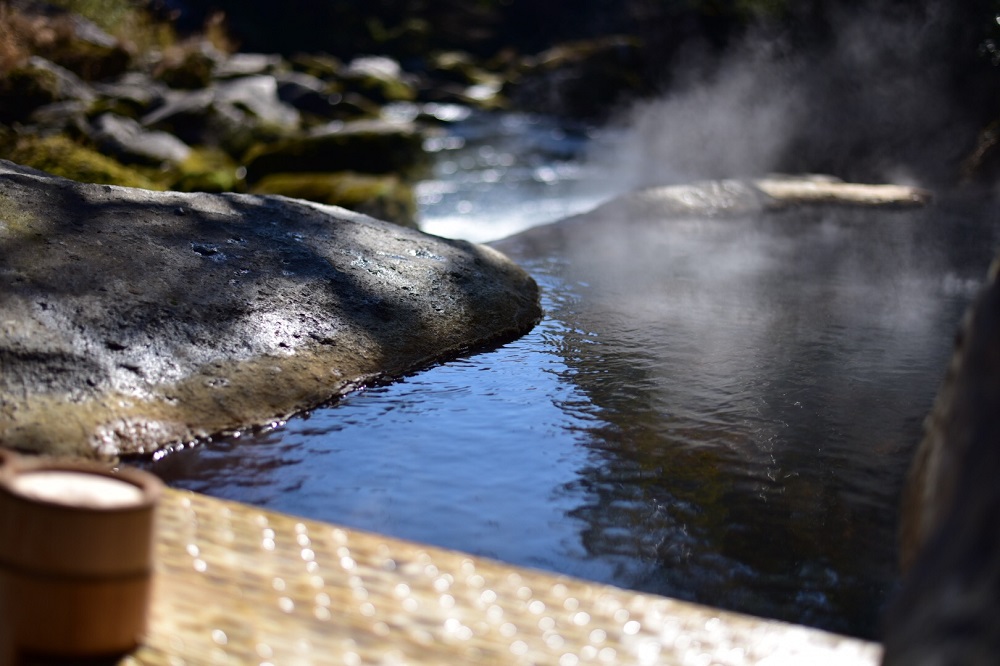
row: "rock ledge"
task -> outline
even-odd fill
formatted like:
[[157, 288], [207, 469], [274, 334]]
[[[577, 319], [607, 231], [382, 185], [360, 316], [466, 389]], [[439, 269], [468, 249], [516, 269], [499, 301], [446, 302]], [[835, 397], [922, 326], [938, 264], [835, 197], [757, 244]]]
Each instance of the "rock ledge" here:
[[524, 334], [540, 319], [537, 284], [522, 270], [492, 248], [434, 237], [337, 208], [274, 196], [189, 194], [81, 184], [0, 160], [0, 428], [0, 444], [27, 451], [94, 457], [154, 451], [169, 445], [271, 422], [317, 405], [375, 377], [399, 375], [472, 347]]

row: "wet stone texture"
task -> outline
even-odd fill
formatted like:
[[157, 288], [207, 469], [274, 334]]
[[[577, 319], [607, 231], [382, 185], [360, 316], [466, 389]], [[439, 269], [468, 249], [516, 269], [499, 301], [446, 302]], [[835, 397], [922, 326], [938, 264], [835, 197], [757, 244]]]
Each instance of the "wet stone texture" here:
[[925, 423], [925, 435], [917, 450], [902, 499], [900, 556], [905, 581], [889, 610], [885, 624], [885, 666], [951, 664], [986, 665], [996, 663], [1000, 644], [1000, 495], [996, 481], [1000, 470], [1000, 337], [1000, 257], [992, 264], [986, 285], [964, 317], [949, 367], [932, 411]]
[[95, 457], [150, 451], [172, 444], [267, 423], [313, 407], [377, 376], [396, 376], [468, 348], [513, 337], [530, 329], [540, 316], [537, 286], [526, 273], [495, 250], [461, 241], [445, 240], [336, 208], [281, 197], [168, 193], [72, 182], [0, 160], [0, 444], [27, 451]]

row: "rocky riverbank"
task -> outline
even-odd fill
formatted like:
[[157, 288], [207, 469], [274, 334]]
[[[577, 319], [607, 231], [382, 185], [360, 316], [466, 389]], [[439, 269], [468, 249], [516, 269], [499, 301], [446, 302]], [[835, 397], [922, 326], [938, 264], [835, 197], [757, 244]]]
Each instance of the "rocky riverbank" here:
[[0, 282], [0, 443], [20, 450], [91, 457], [154, 451], [162, 447], [281, 420], [380, 376], [395, 377], [476, 346], [513, 337], [529, 330], [540, 317], [537, 286], [525, 272], [494, 250], [460, 241], [448, 241], [340, 209], [283, 198], [243, 194], [187, 194], [78, 183], [0, 161]]
[[471, 111], [510, 108], [589, 116], [605, 111], [621, 96], [646, 86], [634, 73], [639, 46], [625, 38], [604, 38], [562, 45], [535, 55], [482, 60], [462, 51], [431, 50], [416, 68], [404, 69], [398, 60], [384, 55], [358, 55], [345, 60], [321, 53], [282, 55], [233, 52], [222, 39], [200, 34], [160, 46], [140, 46], [112, 36], [82, 16], [40, 2], [17, 0], [0, 8], [8, 42], [21, 47], [0, 55], [0, 157], [78, 181], [160, 190], [281, 194], [347, 208], [408, 226], [417, 225], [413, 186], [428, 161], [423, 142], [446, 124], [467, 117]]

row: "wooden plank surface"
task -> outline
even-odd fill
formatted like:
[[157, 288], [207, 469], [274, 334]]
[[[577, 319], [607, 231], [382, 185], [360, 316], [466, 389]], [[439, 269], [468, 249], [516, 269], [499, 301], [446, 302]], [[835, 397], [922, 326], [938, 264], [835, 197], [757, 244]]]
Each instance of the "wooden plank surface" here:
[[481, 558], [281, 514], [172, 489], [166, 493], [159, 513], [156, 574], [150, 632], [145, 645], [121, 661], [121, 665], [254, 664], [279, 666], [306, 664], [660, 664], [694, 665], [795, 664], [823, 665], [878, 664], [881, 653], [879, 645], [799, 626], [745, 616], [693, 604], [510, 566]]

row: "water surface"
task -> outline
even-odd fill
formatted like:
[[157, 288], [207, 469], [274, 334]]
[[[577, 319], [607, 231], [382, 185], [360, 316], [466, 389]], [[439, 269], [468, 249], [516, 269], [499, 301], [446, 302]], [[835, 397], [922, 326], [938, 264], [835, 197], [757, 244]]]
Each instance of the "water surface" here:
[[[895, 584], [895, 528], [900, 485], [947, 361], [958, 320], [984, 274], [997, 239], [997, 221], [975, 207], [950, 202], [925, 211], [864, 213], [817, 209], [760, 217], [659, 220], [602, 219], [593, 232], [554, 244], [546, 239], [503, 245], [542, 285], [546, 317], [533, 332], [503, 347], [440, 365], [387, 385], [371, 386], [268, 432], [215, 441], [172, 454], [150, 465], [173, 486], [586, 578], [867, 637], [876, 634], [878, 611]], [[431, 182], [423, 191], [452, 192], [424, 202], [441, 219], [461, 201], [473, 201], [482, 180], [467, 173], [464, 183]], [[548, 158], [550, 168], [576, 174], [563, 205], [577, 210], [601, 188], [576, 196], [589, 177], [573, 170], [571, 153]], [[490, 154], [470, 140], [455, 143], [446, 157], [506, 155], [502, 135]], [[524, 191], [528, 209], [549, 194], [532, 179]]]

